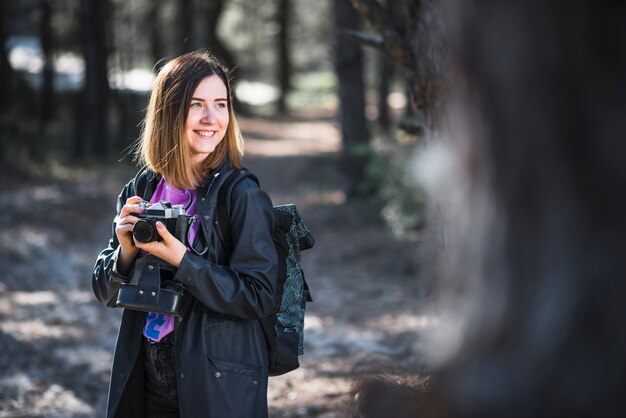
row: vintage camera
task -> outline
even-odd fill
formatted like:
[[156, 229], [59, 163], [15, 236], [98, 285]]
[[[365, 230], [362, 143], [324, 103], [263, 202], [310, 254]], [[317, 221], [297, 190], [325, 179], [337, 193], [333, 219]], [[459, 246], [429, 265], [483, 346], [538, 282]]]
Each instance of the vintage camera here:
[[[170, 314], [179, 316], [185, 292], [185, 287], [173, 279], [177, 270], [174, 266], [151, 254], [136, 260], [129, 283], [122, 284], [117, 297], [117, 306], [135, 310]], [[133, 236], [137, 241], [146, 243], [161, 239], [155, 226], [157, 221], [161, 221], [174, 236], [187, 246], [188, 231], [195, 218], [185, 215], [185, 208], [181, 205], [172, 205], [165, 201], [149, 205], [144, 203], [145, 210], [143, 214], [139, 215], [140, 219], [133, 228]]]
[[156, 222], [160, 221], [165, 225], [169, 232], [182, 242], [186, 244], [186, 239], [188, 230], [191, 223], [191, 218], [185, 214], [185, 207], [182, 205], [173, 205], [165, 200], [151, 205], [146, 202], [140, 202], [140, 205], [144, 207], [144, 213], [137, 215], [140, 219], [134, 226], [133, 231], [133, 237], [138, 241], [144, 243], [160, 240], [160, 237], [156, 227]]

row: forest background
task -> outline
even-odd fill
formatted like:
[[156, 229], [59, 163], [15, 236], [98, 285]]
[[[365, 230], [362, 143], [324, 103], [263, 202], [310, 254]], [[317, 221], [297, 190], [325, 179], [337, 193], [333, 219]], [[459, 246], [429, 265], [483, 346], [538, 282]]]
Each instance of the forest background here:
[[350, 1], [259, 0], [187, 0], [75, 1], [35, 0], [0, 3], [0, 64], [0, 158], [2, 162], [2, 207], [12, 215], [3, 218], [2, 246], [4, 276], [0, 282], [0, 369], [0, 416], [101, 416], [104, 410], [111, 358], [120, 312], [98, 305], [90, 294], [90, 269], [97, 253], [107, 242], [116, 195], [135, 170], [131, 149], [137, 139], [155, 72], [170, 58], [192, 50], [205, 50], [216, 55], [230, 70], [235, 83], [237, 116], [246, 142], [246, 165], [258, 174], [275, 203], [296, 202], [318, 242], [303, 258], [314, 298], [307, 315], [306, 353], [301, 370], [272, 380], [270, 399], [271, 416], [344, 416], [351, 407], [352, 387], [361, 375], [360, 367], [376, 358], [378, 363], [419, 367], [417, 332], [435, 321], [417, 310], [423, 298], [415, 277], [419, 226], [423, 223], [421, 199], [406, 163], [419, 143], [420, 127], [407, 97], [409, 87], [404, 72], [380, 51], [360, 46], [346, 33], [366, 28]]
[[0, 250], [0, 416], [101, 416], [104, 410], [112, 350], [121, 311], [98, 306], [91, 293], [90, 277], [93, 260], [108, 238], [116, 194], [135, 171], [129, 150], [139, 134], [152, 78], [164, 61], [186, 51], [204, 49], [216, 53], [234, 72], [238, 118], [246, 141], [246, 165], [258, 174], [275, 203], [296, 202], [318, 242], [302, 256], [315, 303], [308, 305], [304, 356], [300, 370], [270, 380], [270, 415], [274, 417], [380, 417], [625, 416], [626, 360], [623, 233], [626, 229], [626, 213], [623, 123], [626, 107], [626, 10], [623, 2], [568, 1], [567, 7], [544, 1], [356, 0], [68, 0], [25, 0], [0, 2]]
[[[3, 4], [1, 85], [2, 135], [0, 158], [22, 171], [64, 166], [123, 159], [129, 163], [129, 147], [139, 135], [140, 125], [154, 74], [168, 59], [185, 52], [202, 49], [213, 53], [229, 68], [236, 83], [236, 102], [238, 113], [255, 117], [293, 115], [303, 111], [321, 112], [330, 118], [339, 110], [340, 92], [344, 96], [342, 127], [345, 187], [348, 194], [372, 194], [379, 185], [384, 168], [366, 163], [372, 156], [370, 141], [371, 136], [389, 136], [391, 113], [409, 112], [405, 77], [382, 53], [369, 49], [362, 50], [340, 33], [358, 30], [362, 26], [350, 2], [260, 1], [197, 1], [189, 0], [65, 2], [34, 1]], [[379, 126], [383, 128], [380, 134], [371, 131]]]

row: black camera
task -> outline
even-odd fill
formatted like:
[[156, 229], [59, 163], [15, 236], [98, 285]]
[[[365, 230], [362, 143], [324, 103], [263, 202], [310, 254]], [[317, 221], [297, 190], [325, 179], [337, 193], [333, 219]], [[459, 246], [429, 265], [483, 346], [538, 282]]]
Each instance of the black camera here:
[[140, 202], [140, 205], [144, 207], [144, 212], [136, 216], [141, 219], [134, 225], [133, 232], [133, 237], [138, 241], [144, 243], [160, 240], [160, 237], [156, 227], [156, 222], [160, 221], [165, 225], [169, 232], [182, 242], [186, 244], [187, 232], [192, 221], [191, 217], [187, 216], [183, 205], [173, 205], [165, 200], [151, 205], [146, 202]]
[[[180, 315], [185, 291], [185, 287], [173, 279], [177, 270], [174, 266], [151, 254], [136, 260], [130, 281], [122, 285], [118, 293], [117, 305], [125, 308], [142, 311]], [[172, 205], [168, 202], [163, 201], [152, 205], [142, 202], [145, 208], [144, 213], [139, 215], [140, 219], [133, 228], [133, 236], [137, 241], [146, 243], [161, 240], [156, 227], [156, 222], [161, 221], [174, 236], [186, 245], [189, 228], [196, 218], [185, 215], [185, 208], [181, 205]]]

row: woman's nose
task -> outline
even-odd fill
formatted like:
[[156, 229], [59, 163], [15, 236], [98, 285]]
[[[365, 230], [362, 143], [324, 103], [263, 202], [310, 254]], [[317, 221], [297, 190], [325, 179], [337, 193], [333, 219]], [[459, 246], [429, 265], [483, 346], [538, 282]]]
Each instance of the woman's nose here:
[[217, 120], [216, 119], [213, 109], [209, 106], [207, 106], [203, 109], [201, 121], [203, 123], [213, 123]]

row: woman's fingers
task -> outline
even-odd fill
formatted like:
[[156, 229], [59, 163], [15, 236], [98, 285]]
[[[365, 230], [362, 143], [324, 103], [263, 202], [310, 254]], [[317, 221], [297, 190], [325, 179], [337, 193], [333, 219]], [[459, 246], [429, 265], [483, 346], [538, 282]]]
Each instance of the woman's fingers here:
[[144, 250], [152, 254], [177, 267], [179, 267], [183, 257], [187, 250], [185, 245], [177, 239], [170, 233], [162, 222], [157, 222], [156, 225], [160, 240], [147, 243], [134, 242], [138, 249], [139, 248]]
[[121, 217], [117, 217], [116, 222], [115, 233], [121, 245], [125, 247], [135, 247], [134, 239], [132, 237], [132, 233], [135, 224], [139, 219], [138, 217], [131, 215]]
[[126, 224], [130, 224], [134, 225], [140, 218], [136, 216], [132, 215], [129, 214], [129, 215], [123, 217], [119, 217], [119, 222], [117, 223], [123, 225]]
[[119, 217], [122, 218], [132, 213], [137, 214], [143, 213], [144, 209], [144, 205], [141, 205], [140, 202], [144, 202], [142, 198], [138, 196], [134, 196], [127, 199], [126, 204], [121, 209]]

